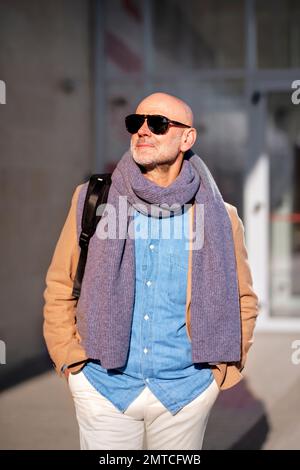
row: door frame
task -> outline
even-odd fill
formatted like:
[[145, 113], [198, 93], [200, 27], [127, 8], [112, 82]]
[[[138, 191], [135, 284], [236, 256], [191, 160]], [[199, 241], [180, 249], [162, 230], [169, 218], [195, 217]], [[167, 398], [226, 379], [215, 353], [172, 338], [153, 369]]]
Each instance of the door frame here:
[[259, 299], [259, 314], [257, 322], [257, 329], [265, 331], [300, 331], [300, 318], [283, 318], [271, 316], [269, 294], [270, 290], [269, 247], [269, 212], [270, 203], [269, 199], [270, 189], [269, 157], [265, 150], [265, 140], [267, 121], [267, 102], [269, 93], [283, 92], [292, 94], [294, 90], [291, 85], [297, 77], [292, 73], [287, 73], [283, 76], [276, 77], [264, 76], [256, 77], [248, 88], [248, 119], [249, 139], [247, 165], [245, 172], [244, 199], [244, 213], [246, 240], [250, 266], [253, 276], [254, 289]]

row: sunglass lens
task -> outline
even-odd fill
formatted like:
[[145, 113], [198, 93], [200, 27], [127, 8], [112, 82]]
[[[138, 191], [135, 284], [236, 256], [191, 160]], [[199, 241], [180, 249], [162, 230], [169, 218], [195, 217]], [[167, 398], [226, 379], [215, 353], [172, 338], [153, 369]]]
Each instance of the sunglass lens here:
[[144, 116], [135, 114], [130, 114], [132, 115], [128, 115], [125, 119], [126, 128], [129, 133], [133, 134], [137, 132], [143, 124], [144, 120]]
[[157, 115], [152, 115], [148, 117], [147, 121], [150, 131], [156, 134], [164, 134], [167, 132], [168, 126], [168, 119], [163, 116]]

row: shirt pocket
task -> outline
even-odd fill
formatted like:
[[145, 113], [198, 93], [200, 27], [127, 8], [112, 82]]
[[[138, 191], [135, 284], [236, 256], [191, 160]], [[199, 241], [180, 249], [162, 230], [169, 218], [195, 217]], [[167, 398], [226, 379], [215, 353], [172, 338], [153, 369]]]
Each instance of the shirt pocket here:
[[186, 305], [187, 276], [188, 272], [188, 265], [187, 260], [183, 257], [179, 255], [169, 254], [169, 264], [168, 287], [167, 291], [168, 293], [168, 298], [170, 302], [176, 305]]

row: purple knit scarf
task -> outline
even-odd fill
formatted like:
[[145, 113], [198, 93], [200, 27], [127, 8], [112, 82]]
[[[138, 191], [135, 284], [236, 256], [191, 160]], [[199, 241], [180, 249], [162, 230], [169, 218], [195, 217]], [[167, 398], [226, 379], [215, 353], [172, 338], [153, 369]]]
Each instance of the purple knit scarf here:
[[[211, 174], [202, 159], [190, 151], [185, 154], [181, 170], [174, 182], [167, 187], [160, 187], [145, 177], [133, 159], [130, 150], [125, 153], [112, 174], [112, 182], [107, 201], [115, 209], [114, 225], [118, 238], [99, 239], [99, 229], [104, 229], [114, 215], [103, 215], [96, 232], [90, 242], [88, 255], [77, 312], [78, 329], [82, 339], [82, 343], [89, 358], [101, 361], [101, 365], [106, 369], [119, 368], [125, 365], [128, 353], [135, 293], [135, 253], [133, 237], [128, 235], [130, 226], [133, 222], [133, 210], [129, 216], [124, 208], [119, 212], [120, 196], [126, 197], [127, 208], [134, 208], [155, 217], [166, 217], [181, 210], [182, 206], [192, 201], [204, 207], [204, 242], [202, 248], [192, 251], [191, 329], [192, 349], [192, 359], [193, 363], [212, 362], [235, 362], [240, 360], [241, 350], [240, 309], [236, 264], [231, 223], [223, 199]], [[78, 235], [80, 232], [81, 218], [87, 187], [87, 182], [81, 189], [78, 200], [77, 215]], [[193, 230], [196, 231], [198, 213], [195, 209], [194, 216]]]

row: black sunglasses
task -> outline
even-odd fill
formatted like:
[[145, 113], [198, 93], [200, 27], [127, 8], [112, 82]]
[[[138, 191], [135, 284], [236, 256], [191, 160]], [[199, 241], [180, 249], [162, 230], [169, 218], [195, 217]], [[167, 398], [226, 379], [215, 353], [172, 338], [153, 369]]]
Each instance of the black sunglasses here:
[[148, 128], [155, 134], [161, 135], [166, 133], [168, 131], [170, 124], [183, 127], [190, 128], [191, 126], [181, 123], [177, 121], [171, 120], [166, 117], [161, 115], [141, 114], [131, 114], [125, 117], [125, 121], [126, 127], [128, 132], [132, 134], [136, 134], [143, 124], [146, 118], [147, 122]]

